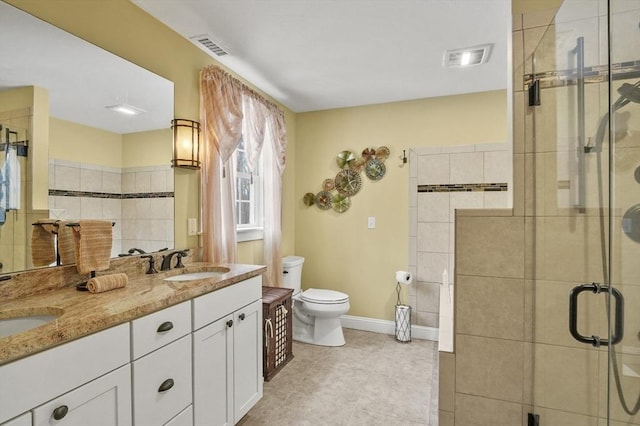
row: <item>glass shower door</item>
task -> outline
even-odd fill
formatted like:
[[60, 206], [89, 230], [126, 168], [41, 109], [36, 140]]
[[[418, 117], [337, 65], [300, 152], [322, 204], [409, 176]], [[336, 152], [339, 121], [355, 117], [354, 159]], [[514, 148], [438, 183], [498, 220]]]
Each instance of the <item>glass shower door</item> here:
[[640, 425], [640, 253], [640, 82], [640, 0], [565, 0], [548, 27], [525, 29], [525, 43], [535, 41], [536, 47], [526, 61], [525, 87], [529, 92], [525, 138], [525, 220], [530, 230], [527, 246], [527, 277], [531, 284], [533, 330], [530, 357], [532, 422], [542, 425]]
[[609, 150], [608, 160], [610, 165], [609, 188], [609, 233], [610, 237], [608, 255], [611, 286], [623, 294], [625, 302], [623, 319], [624, 325], [624, 337], [620, 343], [611, 347], [609, 353], [609, 404], [610, 424], [640, 424], [640, 27], [640, 1], [611, 0], [609, 4], [608, 49], [611, 66], [608, 124], [611, 131], [606, 132]]

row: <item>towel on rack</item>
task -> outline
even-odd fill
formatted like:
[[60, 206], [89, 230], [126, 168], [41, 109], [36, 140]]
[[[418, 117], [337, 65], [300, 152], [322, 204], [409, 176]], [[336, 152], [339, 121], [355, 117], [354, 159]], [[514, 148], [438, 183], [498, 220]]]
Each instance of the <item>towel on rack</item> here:
[[44, 220], [39, 220], [34, 223], [32, 228], [31, 243], [32, 260], [33, 266], [46, 266], [52, 264], [55, 260], [55, 254], [54, 233], [56, 230], [56, 220], [46, 219]]
[[76, 246], [74, 239], [74, 232], [72, 227], [66, 225], [70, 223], [76, 223], [79, 221], [58, 221], [58, 252], [61, 264], [64, 265], [72, 264], [76, 262], [75, 246]]
[[15, 145], [7, 144], [5, 161], [0, 168], [0, 177], [1, 181], [0, 190], [0, 206], [6, 210], [20, 210], [21, 172], [17, 154], [17, 148]]
[[77, 226], [73, 226], [73, 231], [76, 250], [76, 267], [79, 273], [83, 274], [95, 271], [101, 271], [109, 269], [112, 244], [112, 222], [101, 220], [80, 220]]

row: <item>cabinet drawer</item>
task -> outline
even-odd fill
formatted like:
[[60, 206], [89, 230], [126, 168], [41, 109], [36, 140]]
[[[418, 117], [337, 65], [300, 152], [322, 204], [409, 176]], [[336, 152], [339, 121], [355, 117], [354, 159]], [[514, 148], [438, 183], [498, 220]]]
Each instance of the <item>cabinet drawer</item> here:
[[191, 404], [189, 407], [188, 407], [164, 425], [165, 426], [193, 426], [193, 408]]
[[134, 424], [138, 426], [155, 425], [161, 425], [167, 422], [191, 404], [192, 397], [191, 344], [191, 334], [178, 340], [133, 362], [133, 402]]
[[132, 342], [132, 358], [136, 359], [186, 335], [191, 332], [191, 302], [187, 301], [182, 303], [142, 317], [131, 322]]
[[257, 276], [215, 291], [197, 298], [193, 300], [194, 331], [232, 312], [257, 300], [261, 299], [262, 293], [262, 276]]
[[53, 348], [13, 362], [0, 366], [0, 422], [8, 420], [91, 380], [130, 362], [130, 343], [129, 324], [123, 324], [100, 332]]

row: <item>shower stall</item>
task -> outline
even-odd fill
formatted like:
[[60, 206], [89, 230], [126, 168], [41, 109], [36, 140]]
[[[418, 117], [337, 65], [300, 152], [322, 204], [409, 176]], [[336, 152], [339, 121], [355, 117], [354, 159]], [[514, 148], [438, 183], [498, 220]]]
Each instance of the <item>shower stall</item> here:
[[526, 265], [531, 291], [532, 328], [525, 374], [530, 380], [523, 423], [533, 425], [640, 425], [640, 0], [565, 0], [549, 24], [523, 30], [524, 45], [535, 46], [523, 54], [522, 81], [515, 77], [516, 90], [523, 92], [525, 177], [525, 222], [527, 226]]

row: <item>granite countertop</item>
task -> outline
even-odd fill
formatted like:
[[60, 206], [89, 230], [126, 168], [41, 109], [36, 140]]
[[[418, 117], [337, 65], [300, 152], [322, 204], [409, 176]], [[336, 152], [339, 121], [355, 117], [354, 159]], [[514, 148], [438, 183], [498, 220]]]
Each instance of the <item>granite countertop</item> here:
[[[10, 362], [55, 346], [135, 319], [159, 310], [219, 289], [261, 274], [266, 270], [265, 266], [234, 264], [217, 265], [205, 263], [192, 263], [183, 269], [176, 269], [158, 274], [129, 276], [129, 281], [126, 287], [96, 294], [76, 290], [75, 285], [47, 292], [0, 302], [0, 319], [29, 315], [60, 314], [55, 320], [27, 331], [0, 338], [0, 365]], [[230, 270], [215, 277], [189, 281], [165, 281], [164, 278], [180, 274], [210, 270], [219, 267]]]

